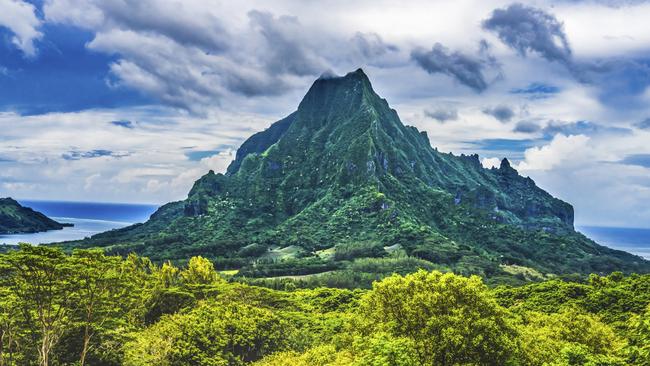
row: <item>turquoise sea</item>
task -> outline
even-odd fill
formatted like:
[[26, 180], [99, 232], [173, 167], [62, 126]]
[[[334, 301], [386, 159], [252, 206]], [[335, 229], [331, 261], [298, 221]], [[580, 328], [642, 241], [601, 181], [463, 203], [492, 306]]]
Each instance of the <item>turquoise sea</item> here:
[[631, 228], [609, 227], [581, 226], [576, 229], [600, 244], [616, 249], [625, 251], [650, 259], [650, 228]]
[[[149, 217], [159, 206], [154, 205], [111, 203], [76, 202], [19, 200], [21, 204], [39, 211], [60, 222], [72, 223], [76, 226], [42, 233], [11, 235], [0, 235], [0, 243], [11, 244], [16, 244], [20, 242], [28, 242], [33, 244], [48, 243], [80, 239], [104, 231], [127, 226], [131, 224], [146, 221]], [[581, 226], [576, 229], [601, 244], [613, 248], [623, 250], [650, 259], [650, 228], [629, 228]]]

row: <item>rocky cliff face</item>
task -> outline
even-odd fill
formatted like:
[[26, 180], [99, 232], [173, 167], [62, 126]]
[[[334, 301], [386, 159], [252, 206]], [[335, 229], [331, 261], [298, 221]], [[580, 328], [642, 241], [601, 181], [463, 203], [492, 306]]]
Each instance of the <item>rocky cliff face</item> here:
[[525, 265], [547, 273], [588, 272], [611, 268], [626, 270], [648, 269], [648, 263], [637, 257], [600, 246], [573, 230], [573, 207], [540, 189], [530, 178], [521, 177], [505, 158], [499, 168], [483, 169], [477, 155], [459, 156], [440, 152], [433, 148], [426, 134], [403, 124], [387, 102], [375, 93], [367, 76], [359, 69], [342, 77], [317, 79], [295, 112], [244, 142], [225, 175], [210, 172], [196, 182], [185, 201], [165, 205], [145, 224], [98, 235], [74, 246], [109, 245], [117, 251], [135, 250], [158, 259], [180, 259], [199, 254], [217, 259], [225, 266], [244, 267], [265, 258], [277, 248], [293, 248], [296, 259], [322, 261], [321, 252], [334, 253], [334, 266], [344, 265], [336, 259], [351, 259], [383, 253], [388, 255], [388, 247], [447, 268], [489, 276], [501, 273], [499, 265]]
[[[394, 180], [421, 184], [453, 194], [459, 201], [490, 212], [500, 221], [531, 229], [544, 228], [551, 230], [573, 229], [573, 211], [572, 206], [555, 198], [536, 186], [530, 178], [521, 177], [505, 158], [499, 170], [487, 170], [481, 166], [478, 155], [460, 156], [440, 153], [431, 147], [428, 137], [414, 128], [403, 125], [396, 112], [389, 107], [387, 102], [374, 92], [368, 79], [361, 69], [342, 77], [317, 80], [304, 98], [296, 112], [274, 124], [265, 131], [254, 135], [237, 151], [237, 158], [228, 169], [228, 175], [249, 179], [280, 178], [283, 190], [311, 190], [330, 185], [355, 185], [376, 184], [381, 186], [395, 185]], [[299, 172], [299, 179], [289, 179], [292, 175], [291, 171]]]

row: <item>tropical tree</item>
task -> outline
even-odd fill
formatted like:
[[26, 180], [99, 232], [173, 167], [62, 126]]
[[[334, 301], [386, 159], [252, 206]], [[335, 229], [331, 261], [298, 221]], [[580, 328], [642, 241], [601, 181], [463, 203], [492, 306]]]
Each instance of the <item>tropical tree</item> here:
[[36, 344], [39, 365], [48, 366], [51, 362], [50, 358], [52, 350], [60, 339], [70, 320], [69, 315], [72, 304], [69, 294], [74, 290], [71, 280], [72, 267], [68, 258], [60, 249], [43, 246], [33, 246], [22, 244], [20, 250], [12, 251], [0, 257], [0, 276], [3, 286], [9, 289], [20, 303], [23, 323], [28, 329]]
[[516, 347], [516, 331], [508, 320], [508, 312], [498, 305], [481, 280], [475, 276], [468, 278], [449, 273], [445, 274], [436, 271], [428, 272], [422, 270], [406, 276], [394, 275], [374, 284], [372, 289], [362, 301], [360, 312], [362, 317], [360, 328], [367, 335], [378, 332], [384, 332], [398, 339], [408, 339], [412, 344], [413, 352], [418, 363], [424, 365], [459, 365], [468, 364], [483, 365], [506, 364], [511, 361]]
[[111, 333], [127, 326], [127, 313], [139, 296], [132, 277], [133, 273], [123, 264], [123, 260], [119, 257], [105, 255], [102, 250], [76, 250], [71, 257], [73, 269], [72, 281], [75, 285], [74, 290], [70, 295], [75, 305], [74, 320], [83, 330], [82, 348], [80, 354], [80, 366], [85, 365], [88, 353], [92, 345], [91, 342], [97, 333]]
[[419, 366], [421, 364], [417, 356], [417, 349], [414, 340], [407, 337], [397, 337], [384, 333], [377, 333], [369, 337], [357, 337], [354, 349], [357, 356], [354, 366], [363, 366], [367, 365], [378, 366]]
[[635, 365], [650, 366], [650, 305], [648, 305], [642, 314], [632, 317], [629, 322], [630, 334], [630, 339], [628, 353], [628, 358], [631, 364]]
[[349, 366], [354, 364], [354, 358], [350, 352], [343, 350], [338, 350], [332, 345], [321, 345], [308, 350], [304, 353], [300, 354], [292, 351], [278, 352], [252, 364], [255, 366], [285, 366], [289, 365], [294, 366]]
[[9, 288], [4, 287], [0, 287], [0, 366], [13, 365], [19, 355], [17, 354], [20, 336], [22, 335], [21, 326], [18, 320], [20, 316], [20, 305], [18, 300]]
[[564, 309], [558, 313], [547, 314], [539, 312], [528, 312], [524, 314], [522, 319], [523, 323], [520, 328], [521, 334], [521, 345], [523, 361], [527, 366], [544, 365], [555, 362], [560, 364], [571, 359], [591, 359], [607, 357], [615, 360], [615, 354], [623, 344], [611, 327], [601, 322], [596, 316], [573, 309]]
[[227, 303], [210, 301], [204, 301], [196, 308], [189, 312], [163, 316], [159, 322], [139, 333], [134, 340], [126, 344], [124, 365], [133, 366], [156, 365], [174, 365], [239, 366], [260, 359], [267, 354], [285, 349], [291, 332], [291, 326], [283, 319], [269, 310], [232, 302]]
[[213, 263], [207, 259], [200, 256], [190, 258], [186, 269], [180, 274], [185, 283], [192, 284], [210, 284], [217, 280], [218, 276], [217, 272], [215, 271]]

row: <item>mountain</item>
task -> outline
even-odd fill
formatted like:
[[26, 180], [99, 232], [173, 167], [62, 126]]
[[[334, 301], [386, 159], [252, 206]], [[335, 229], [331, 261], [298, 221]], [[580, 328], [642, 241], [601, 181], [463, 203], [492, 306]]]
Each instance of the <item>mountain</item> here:
[[53, 230], [61, 230], [66, 225], [57, 222], [49, 218], [43, 214], [32, 209], [21, 205], [12, 198], [0, 198], [0, 234], [8, 234], [31, 233]]
[[367, 76], [360, 69], [341, 77], [322, 77], [314, 82], [296, 111], [243, 143], [225, 174], [208, 173], [196, 182], [185, 200], [164, 205], [145, 223], [96, 235], [88, 240], [65, 244], [69, 247], [105, 246], [115, 253], [135, 252], [160, 260], [182, 260], [197, 254], [212, 258], [218, 267], [240, 269], [240, 275], [259, 277], [327, 272], [328, 276], [338, 272], [380, 274], [394, 271], [408, 272], [420, 267], [479, 274], [489, 278], [539, 278], [555, 274], [625, 271], [649, 272], [650, 263], [637, 256], [600, 246], [573, 229], [573, 207], [537, 187], [532, 179], [520, 176], [505, 158], [499, 168], [484, 169], [477, 155], [452, 155], [432, 148], [427, 134], [404, 124], [387, 102], [375, 93]]

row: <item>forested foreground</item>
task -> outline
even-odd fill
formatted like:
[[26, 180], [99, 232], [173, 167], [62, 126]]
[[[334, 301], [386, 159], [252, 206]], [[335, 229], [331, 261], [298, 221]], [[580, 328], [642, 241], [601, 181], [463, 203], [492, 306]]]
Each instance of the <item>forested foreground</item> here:
[[168, 263], [158, 267], [147, 259], [133, 255], [126, 258], [107, 256], [97, 250], [79, 250], [68, 256], [56, 248], [26, 246], [0, 256], [0, 365], [253, 365], [257, 366], [394, 365], [650, 365], [650, 275], [623, 276], [619, 272], [603, 277], [592, 275], [586, 283], [551, 280], [519, 287], [499, 287], [490, 289], [478, 278], [422, 271], [404, 276], [394, 275], [374, 284], [372, 290], [350, 290], [326, 288], [279, 291], [228, 281], [215, 271], [211, 261], [195, 256], [181, 269]]

